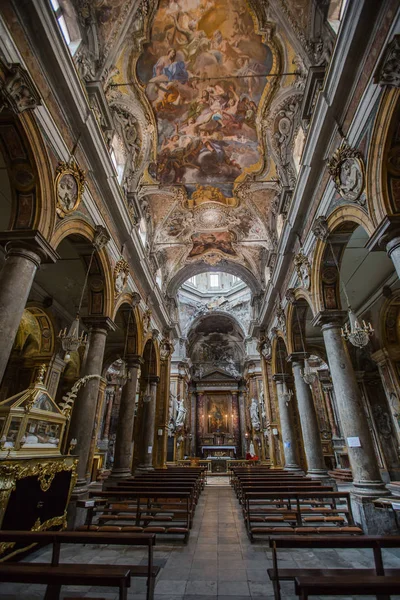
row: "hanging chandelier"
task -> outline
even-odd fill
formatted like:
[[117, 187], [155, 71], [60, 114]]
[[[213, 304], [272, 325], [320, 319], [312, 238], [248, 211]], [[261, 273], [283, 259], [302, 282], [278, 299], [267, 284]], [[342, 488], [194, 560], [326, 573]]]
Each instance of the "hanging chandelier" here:
[[76, 352], [81, 346], [85, 346], [87, 342], [87, 335], [82, 331], [81, 335], [79, 335], [80, 319], [80, 313], [82, 304], [93, 259], [96, 249], [96, 245], [92, 251], [88, 267], [86, 273], [76, 316], [67, 333], [67, 328], [60, 330], [58, 337], [61, 341], [62, 349], [66, 352], [65, 359], [69, 360], [72, 352]]
[[350, 328], [346, 322], [344, 329], [342, 327], [342, 337], [356, 347], [361, 348], [367, 345], [370, 337], [374, 331], [371, 323], [367, 323], [363, 320], [363, 325], [361, 328], [358, 322], [356, 314], [352, 311], [345, 285], [341, 278], [339, 266], [330, 241], [328, 241], [330, 248], [338, 273], [340, 283], [347, 302], [348, 311]]
[[305, 350], [305, 346], [302, 329], [299, 318], [297, 307], [295, 303], [295, 308], [297, 320], [299, 328], [300, 335], [303, 353], [304, 359], [304, 367], [300, 371], [300, 375], [306, 384], [311, 386], [315, 380], [316, 374], [312, 370], [310, 365], [308, 356]]
[[293, 392], [290, 388], [289, 390], [286, 383], [283, 379], [282, 384], [282, 388], [283, 390], [282, 397], [285, 402], [286, 406], [288, 406], [293, 396]]
[[87, 335], [82, 331], [79, 336], [79, 314], [78, 312], [75, 319], [72, 323], [67, 333], [67, 328], [59, 332], [58, 338], [61, 340], [62, 348], [66, 354], [64, 359], [69, 360], [72, 352], [76, 352], [80, 346], [85, 346], [87, 342]]
[[367, 324], [363, 319], [362, 324], [362, 328], [359, 324], [356, 316], [349, 305], [348, 311], [349, 317], [350, 329], [347, 322], [344, 328], [345, 329], [341, 328], [342, 336], [346, 341], [350, 341], [353, 345], [360, 348], [365, 347], [368, 343], [370, 337], [374, 331], [370, 322]]
[[288, 389], [285, 379], [285, 372], [283, 368], [283, 366], [282, 351], [279, 351], [279, 347], [278, 349], [280, 362], [281, 363], [282, 383], [281, 381], [282, 387], [282, 397], [285, 402], [286, 406], [288, 406], [293, 396], [293, 391], [290, 389]]

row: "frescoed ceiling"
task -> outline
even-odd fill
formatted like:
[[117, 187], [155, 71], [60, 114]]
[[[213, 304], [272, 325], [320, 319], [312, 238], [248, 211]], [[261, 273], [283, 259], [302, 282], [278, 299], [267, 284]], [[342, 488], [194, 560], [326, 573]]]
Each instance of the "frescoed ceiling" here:
[[155, 268], [162, 270], [164, 291], [168, 291], [168, 284], [183, 268], [188, 275], [200, 262], [208, 268], [234, 267], [243, 278], [243, 269], [263, 285], [274, 262], [278, 236], [277, 217], [282, 207], [282, 196], [294, 188], [297, 173], [294, 152], [298, 147], [302, 98], [309, 66], [322, 63], [321, 41], [311, 25], [314, 12], [312, 0], [143, 0], [136, 2], [129, 0], [73, 0], [83, 7], [91, 6], [90, 17], [97, 21], [100, 70], [96, 76], [103, 81], [106, 98], [119, 126], [117, 133], [132, 157], [121, 183], [129, 201], [134, 203], [132, 214], [139, 210], [147, 222], [147, 248]]

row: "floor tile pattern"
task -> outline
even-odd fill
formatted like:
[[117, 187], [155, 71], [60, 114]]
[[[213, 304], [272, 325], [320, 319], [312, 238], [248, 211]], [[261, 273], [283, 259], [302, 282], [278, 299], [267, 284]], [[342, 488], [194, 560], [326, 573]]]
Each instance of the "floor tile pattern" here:
[[[266, 571], [272, 564], [270, 551], [266, 541], [250, 543], [246, 534], [240, 508], [231, 487], [212, 485], [207, 486], [200, 499], [188, 544], [184, 546], [181, 541], [158, 541], [155, 551], [155, 563], [162, 567], [156, 586], [155, 600], [247, 600], [252, 597], [258, 600], [273, 599], [273, 592]], [[352, 549], [340, 551], [326, 549], [312, 551], [280, 551], [279, 563], [282, 568], [301, 566], [336, 568], [353, 566], [360, 568], [373, 566], [372, 552]], [[137, 564], [146, 562], [144, 550], [129, 548], [80, 546], [76, 547], [65, 547], [62, 551], [62, 560], [70, 562], [83, 562], [122, 564]], [[30, 599], [35, 600], [44, 597], [44, 587], [13, 584], [0, 584], [0, 598], [10, 600]], [[117, 600], [117, 595], [113, 589], [92, 588], [83, 593], [83, 588], [69, 587], [63, 591], [62, 598], [84, 597]], [[145, 600], [145, 582], [137, 579], [129, 590], [129, 600]], [[387, 566], [400, 568], [400, 550], [385, 551], [384, 558]], [[287, 582], [282, 584], [283, 600], [295, 600], [293, 583]], [[51, 553], [47, 550], [42, 550], [31, 556], [31, 560], [41, 562], [49, 560]], [[334, 600], [334, 597], [325, 596], [326, 600]], [[391, 598], [400, 600], [400, 596]]]

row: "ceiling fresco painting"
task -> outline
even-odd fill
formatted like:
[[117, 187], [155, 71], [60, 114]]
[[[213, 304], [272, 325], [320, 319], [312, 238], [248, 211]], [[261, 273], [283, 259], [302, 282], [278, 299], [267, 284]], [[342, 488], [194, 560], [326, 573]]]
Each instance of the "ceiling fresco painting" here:
[[[124, 125], [118, 133], [132, 159], [124, 173], [123, 186], [131, 212], [143, 216], [146, 226], [146, 251], [150, 256], [154, 272], [161, 272], [163, 292], [168, 294], [182, 276], [189, 277], [201, 268], [223, 269], [253, 283], [254, 289], [263, 288], [274, 267], [279, 237], [278, 216], [287, 215], [297, 173], [293, 155], [301, 121], [301, 108], [308, 68], [317, 60], [314, 55], [321, 44], [320, 33], [314, 33], [310, 43], [303, 33], [312, 29], [312, 0], [151, 0], [95, 0], [95, 17], [100, 31], [100, 54], [106, 62], [104, 71], [105, 95], [117, 122], [129, 123], [134, 134], [128, 141]], [[119, 46], [113, 57], [112, 44]]]
[[158, 132], [157, 159], [149, 168], [150, 175], [162, 184], [185, 184], [189, 197], [199, 189], [208, 197], [217, 195], [219, 189], [227, 199], [232, 198], [234, 181], [261, 161], [256, 123], [258, 109], [272, 64], [272, 52], [255, 31], [253, 20], [245, 0], [175, 0], [161, 0], [151, 29], [150, 42], [137, 61], [137, 77], [145, 85], [146, 95], [156, 116]]

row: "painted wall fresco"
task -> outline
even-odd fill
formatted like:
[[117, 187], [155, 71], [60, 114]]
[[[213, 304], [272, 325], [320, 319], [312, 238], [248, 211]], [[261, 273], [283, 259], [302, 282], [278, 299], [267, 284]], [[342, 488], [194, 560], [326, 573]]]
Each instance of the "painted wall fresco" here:
[[139, 81], [146, 85], [146, 93], [156, 115], [158, 126], [158, 159], [149, 169], [150, 174], [162, 183], [184, 183], [191, 194], [200, 184], [218, 186], [227, 198], [232, 196], [232, 183], [245, 170], [260, 161], [256, 128], [256, 113], [272, 62], [271, 51], [255, 33], [253, 21], [245, 0], [165, 0], [161, 0], [152, 28], [151, 40], [136, 64]]

